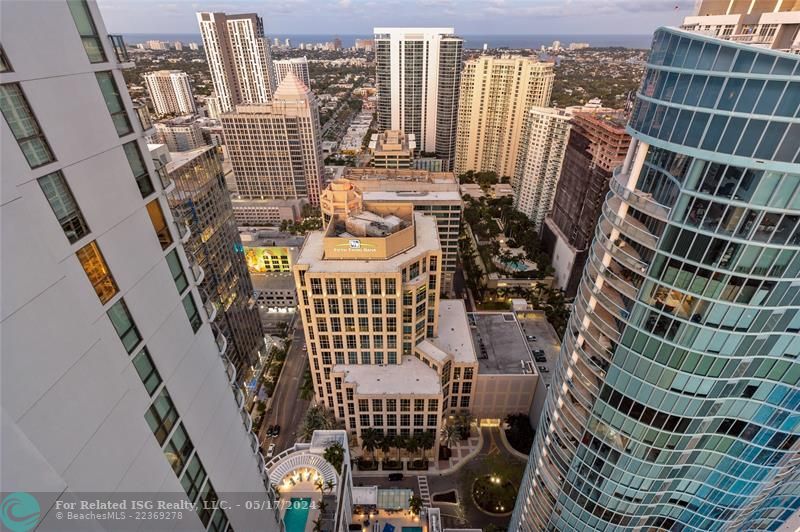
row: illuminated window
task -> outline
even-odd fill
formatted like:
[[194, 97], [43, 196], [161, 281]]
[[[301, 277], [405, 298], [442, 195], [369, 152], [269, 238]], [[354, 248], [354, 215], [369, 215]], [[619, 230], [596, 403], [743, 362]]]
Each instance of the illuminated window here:
[[153, 433], [160, 445], [163, 445], [168, 435], [171, 431], [178, 419], [178, 413], [166, 389], [164, 387], [158, 396], [145, 414], [145, 418]]
[[123, 136], [133, 132], [131, 124], [124, 106], [120, 91], [111, 71], [105, 72], [96, 72], [95, 74], [104, 99], [118, 135]]
[[157, 199], [150, 202], [146, 205], [147, 211], [155, 231], [158, 237], [159, 242], [163, 250], [170, 246], [173, 241], [167, 223], [159, 202]]
[[189, 457], [194, 449], [193, 445], [185, 430], [183, 423], [180, 423], [174, 432], [171, 438], [164, 449], [164, 453], [167, 459], [176, 475], [180, 475]]
[[73, 243], [89, 233], [89, 229], [64, 177], [60, 170], [39, 178], [38, 182], [43, 192], [69, 241]]
[[35, 117], [18, 83], [0, 85], [0, 109], [25, 157], [31, 168], [35, 168], [51, 162], [55, 159]]
[[118, 291], [117, 286], [108, 268], [97, 244], [95, 240], [88, 244], [77, 251], [76, 255], [82, 266], [89, 280], [93, 286], [102, 304], [107, 303]]

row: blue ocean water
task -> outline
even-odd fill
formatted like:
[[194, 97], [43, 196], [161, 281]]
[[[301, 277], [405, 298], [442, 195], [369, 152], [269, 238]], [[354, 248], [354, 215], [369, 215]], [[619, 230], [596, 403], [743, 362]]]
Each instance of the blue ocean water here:
[[[491, 48], [538, 48], [543, 45], [548, 46], [558, 39], [564, 48], [571, 42], [586, 42], [595, 47], [617, 47], [646, 49], [650, 47], [652, 35], [589, 35], [553, 34], [508, 35], [486, 34], [484, 35], [461, 35], [465, 40], [465, 48], [480, 49], [485, 42]], [[336, 37], [340, 38], [344, 47], [352, 47], [357, 39], [361, 38], [366, 39], [372, 38], [372, 34], [358, 35], [310, 34], [269, 34], [267, 38], [271, 40], [277, 37], [282, 44], [287, 37], [295, 47], [300, 43], [321, 43], [333, 41]], [[192, 33], [156, 34], [134, 33], [136, 34], [124, 34], [125, 41], [130, 44], [135, 44], [149, 40], [180, 41], [184, 43], [192, 42], [201, 43], [200, 35]]]

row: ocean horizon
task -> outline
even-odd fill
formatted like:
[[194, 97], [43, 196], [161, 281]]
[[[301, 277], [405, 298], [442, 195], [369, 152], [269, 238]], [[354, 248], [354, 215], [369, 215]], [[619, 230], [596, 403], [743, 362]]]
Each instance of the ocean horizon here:
[[[566, 47], [572, 42], [584, 42], [593, 47], [617, 47], [641, 49], [650, 49], [652, 34], [634, 35], [588, 34], [577, 35], [573, 34], [460, 34], [465, 40], [465, 49], [480, 49], [485, 43], [491, 48], [503, 48], [520, 49], [524, 48], [539, 49], [542, 45], [549, 46], [555, 41], [560, 41], [562, 47]], [[336, 38], [340, 38], [344, 47], [352, 47], [357, 39], [371, 39], [373, 34], [356, 35], [332, 34], [269, 34], [268, 38], [271, 42], [276, 36], [282, 44], [287, 37], [294, 48], [300, 43], [322, 43], [332, 41]], [[202, 41], [199, 33], [123, 33], [124, 41], [129, 44], [137, 44], [148, 40], [179, 41], [183, 43], [195, 42], [199, 45]]]

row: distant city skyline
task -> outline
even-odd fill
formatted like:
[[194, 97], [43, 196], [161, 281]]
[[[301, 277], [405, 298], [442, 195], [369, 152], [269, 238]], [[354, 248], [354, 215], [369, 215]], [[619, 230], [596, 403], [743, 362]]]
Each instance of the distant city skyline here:
[[591, 29], [593, 34], [650, 34], [659, 26], [679, 25], [682, 18], [693, 11], [695, 0], [573, 0], [566, 2], [559, 0], [360, 0], [278, 0], [184, 1], [166, 2], [158, 0], [97, 0], [110, 33], [197, 33], [195, 13], [199, 11], [222, 11], [230, 13], [258, 12], [264, 19], [266, 35], [301, 33], [313, 34], [337, 32], [344, 34], [370, 34], [372, 26], [420, 26], [442, 24], [455, 27], [458, 34], [582, 34], [587, 28], [587, 15], [591, 15]]

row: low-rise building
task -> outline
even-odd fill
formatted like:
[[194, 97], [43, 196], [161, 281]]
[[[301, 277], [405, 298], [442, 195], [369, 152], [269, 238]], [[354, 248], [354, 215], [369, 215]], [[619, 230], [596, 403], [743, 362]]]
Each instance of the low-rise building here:
[[297, 306], [297, 300], [293, 275], [289, 272], [283, 273], [263, 273], [251, 274], [253, 285], [255, 301], [260, 311], [270, 313], [294, 313]]
[[369, 146], [372, 155], [371, 166], [377, 168], [390, 168], [395, 169], [406, 168], [412, 168], [413, 153], [416, 148], [415, 136], [412, 134], [406, 134], [399, 130], [388, 130], [381, 133], [372, 134]]

